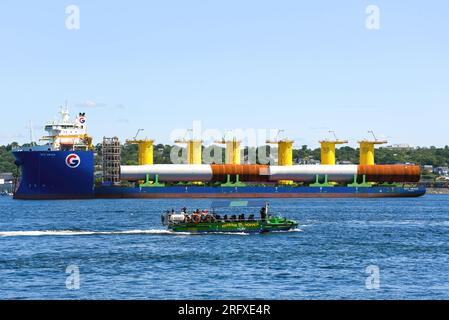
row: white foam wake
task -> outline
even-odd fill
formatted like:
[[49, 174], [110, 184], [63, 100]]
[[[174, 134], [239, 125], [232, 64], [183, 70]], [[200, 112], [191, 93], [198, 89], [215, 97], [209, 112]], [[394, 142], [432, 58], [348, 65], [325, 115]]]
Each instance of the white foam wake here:
[[0, 232], [0, 237], [6, 237], [29, 236], [75, 236], [98, 235], [110, 235], [143, 234], [152, 234], [159, 235], [163, 234], [172, 235], [183, 235], [189, 233], [177, 233], [167, 230], [149, 229], [151, 230], [136, 230], [114, 231], [87, 231], [65, 230], [54, 230], [32, 231], [8, 231]]
[[[135, 230], [113, 231], [90, 231], [68, 230], [46, 230], [38, 231], [40, 230], [32, 231], [4, 231], [0, 232], [0, 237], [23, 237], [27, 236], [31, 237], [42, 236], [78, 236], [101, 235], [136, 235], [140, 234], [157, 235], [196, 235], [205, 234], [228, 235], [248, 235], [251, 233], [239, 232], [218, 232], [198, 233], [180, 232], [176, 232], [168, 230], [156, 229], [150, 229], [148, 230]], [[293, 229], [286, 231], [273, 231], [277, 233], [292, 232], [299, 232], [303, 230], [297, 229]]]
[[270, 232], [272, 233], [288, 233], [297, 232], [301, 232], [304, 230], [297, 228], [293, 229], [287, 230], [274, 231], [276, 230], [272, 231]]

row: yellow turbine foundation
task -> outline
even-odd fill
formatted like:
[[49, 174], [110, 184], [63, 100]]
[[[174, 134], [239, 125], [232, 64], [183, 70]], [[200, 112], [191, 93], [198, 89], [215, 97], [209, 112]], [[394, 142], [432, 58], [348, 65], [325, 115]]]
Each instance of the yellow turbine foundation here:
[[[200, 140], [190, 140], [188, 141], [187, 142], [187, 163], [190, 164], [202, 164], [202, 141]], [[195, 181], [191, 183], [197, 185], [201, 185], [204, 183], [200, 181]]]
[[215, 141], [215, 143], [220, 144], [224, 144], [225, 146], [225, 164], [241, 164], [241, 152], [240, 148], [241, 144], [241, 141], [239, 141], [234, 138], [233, 140], [226, 140], [224, 139]]
[[[190, 164], [202, 164], [202, 140], [191, 140], [179, 139], [181, 140], [177, 140], [173, 141], [176, 143], [185, 144], [187, 145], [187, 163]], [[192, 182], [192, 184], [197, 184], [199, 185], [204, 183], [200, 181], [194, 181], [196, 182]]]
[[335, 165], [336, 162], [335, 149], [336, 144], [343, 144], [349, 142], [345, 140], [331, 140], [333, 141], [327, 140], [323, 140], [325, 141], [320, 141], [321, 147], [321, 164], [324, 165]]
[[241, 160], [240, 141], [233, 140], [231, 141], [227, 141], [225, 142], [226, 146], [225, 157], [225, 164], [241, 164]]
[[152, 165], [153, 163], [153, 145], [154, 141], [152, 140], [127, 140], [126, 142], [129, 144], [137, 144], [138, 146], [138, 159], [139, 165]]
[[153, 142], [151, 141], [144, 141], [140, 143], [139, 144], [139, 164], [142, 165], [152, 165], [153, 163]]
[[[275, 144], [279, 145], [278, 146], [278, 165], [281, 166], [292, 166], [293, 162], [292, 152], [293, 150], [293, 145], [294, 141], [290, 140], [283, 140], [273, 141], [267, 140], [266, 143]], [[279, 180], [278, 183], [281, 184], [293, 184], [293, 180]]]
[[187, 143], [187, 160], [188, 164], [201, 164], [202, 162], [202, 141], [200, 140], [189, 140]]
[[285, 140], [283, 141], [279, 141], [278, 144], [278, 165], [283, 166], [290, 166], [293, 164], [292, 157], [293, 145], [293, 141], [289, 140]]
[[374, 155], [374, 145], [383, 144], [387, 143], [387, 141], [383, 141], [375, 140], [371, 141], [367, 140], [362, 140], [364, 141], [359, 141], [360, 147], [360, 164], [363, 165], [373, 165], [375, 164]]

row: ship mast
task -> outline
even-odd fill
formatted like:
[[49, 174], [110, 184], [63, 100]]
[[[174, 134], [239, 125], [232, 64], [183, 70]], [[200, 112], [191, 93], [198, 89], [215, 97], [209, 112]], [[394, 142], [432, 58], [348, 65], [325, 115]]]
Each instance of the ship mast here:
[[29, 124], [29, 128], [30, 132], [29, 131], [30, 137], [30, 146], [33, 146], [35, 144], [34, 139], [33, 124], [31, 120], [30, 120]]
[[65, 102], [65, 106], [61, 106], [60, 115], [61, 113], [61, 121], [62, 123], [66, 123], [70, 122], [70, 116], [69, 109], [67, 101]]

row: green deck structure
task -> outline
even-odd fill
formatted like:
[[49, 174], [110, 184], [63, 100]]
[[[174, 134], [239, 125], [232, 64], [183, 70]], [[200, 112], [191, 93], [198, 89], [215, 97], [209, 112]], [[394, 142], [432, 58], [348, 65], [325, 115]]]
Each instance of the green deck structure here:
[[211, 233], [230, 232], [253, 233], [263, 233], [277, 231], [286, 231], [294, 229], [298, 226], [298, 222], [284, 218], [275, 217], [271, 217], [266, 220], [239, 220], [231, 221], [233, 220], [211, 222], [187, 223], [169, 224], [168, 229], [176, 232], [199, 233], [207, 232]]

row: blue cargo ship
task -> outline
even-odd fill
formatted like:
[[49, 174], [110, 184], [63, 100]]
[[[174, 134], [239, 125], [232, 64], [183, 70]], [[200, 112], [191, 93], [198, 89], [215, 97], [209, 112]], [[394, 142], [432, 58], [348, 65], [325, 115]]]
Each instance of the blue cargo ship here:
[[94, 198], [94, 155], [91, 137], [87, 136], [86, 116], [82, 112], [72, 122], [67, 107], [62, 107], [59, 120], [50, 122], [45, 125], [46, 135], [39, 140], [43, 143], [37, 146], [32, 143], [30, 147], [13, 150], [13, 154], [16, 159], [15, 163], [21, 170], [21, 175], [14, 194], [14, 199], [85, 199]]
[[94, 197], [94, 176], [93, 172], [94, 162], [94, 156], [92, 151], [44, 151], [22, 150], [13, 152], [16, 159], [16, 164], [21, 167], [21, 177], [20, 182], [14, 196], [17, 199], [88, 199]]
[[[17, 165], [21, 170], [21, 175], [14, 192], [14, 198], [40, 200], [46, 199], [141, 198], [301, 198], [324, 197], [328, 198], [357, 197], [364, 198], [387, 197], [417, 197], [425, 194], [425, 187], [405, 183], [419, 181], [420, 167], [407, 165], [393, 166], [366, 166], [354, 165], [314, 166], [300, 165], [287, 167], [255, 165], [160, 165], [120, 166], [120, 160], [116, 164], [118, 175], [114, 183], [98, 185], [94, 185], [94, 155], [92, 139], [87, 133], [86, 117], [82, 112], [71, 122], [67, 107], [61, 109], [59, 120], [47, 123], [44, 127], [48, 134], [41, 139], [42, 144], [14, 150]], [[135, 187], [124, 187], [120, 181], [134, 182]], [[278, 183], [285, 180], [297, 182], [291, 185]], [[236, 179], [238, 183], [230, 183], [231, 177]], [[404, 184], [390, 184], [398, 181]], [[245, 183], [239, 182], [240, 177]], [[327, 183], [328, 179], [335, 182]]]

